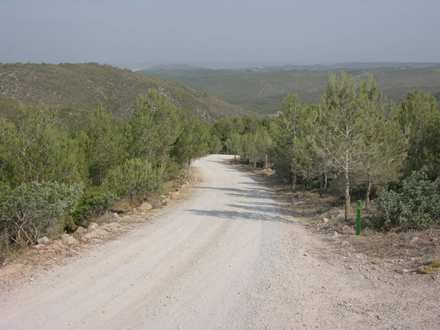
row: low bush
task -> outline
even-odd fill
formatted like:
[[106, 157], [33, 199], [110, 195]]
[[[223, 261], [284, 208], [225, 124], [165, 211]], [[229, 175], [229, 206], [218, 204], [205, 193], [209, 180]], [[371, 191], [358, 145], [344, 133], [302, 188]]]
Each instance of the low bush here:
[[132, 207], [134, 207], [134, 200], [137, 198], [141, 198], [145, 199], [153, 193], [162, 191], [164, 184], [164, 180], [165, 166], [156, 167], [152, 167], [150, 162], [144, 159], [138, 158], [128, 159], [123, 165], [118, 166], [109, 172], [104, 181], [104, 187], [115, 194], [119, 197], [129, 197]]
[[401, 188], [397, 191], [389, 190], [391, 191], [384, 190], [380, 192], [374, 202], [377, 207], [379, 213], [375, 222], [376, 226], [386, 229], [392, 227], [398, 227], [404, 230], [413, 229], [423, 229], [436, 224], [440, 224], [440, 194], [438, 190], [440, 183], [440, 177], [433, 182], [429, 180], [425, 172], [413, 172], [411, 175], [403, 180]]
[[78, 201], [82, 194], [84, 187], [82, 183], [74, 184], [69, 186], [65, 184], [60, 184], [56, 182], [49, 182], [41, 183], [35, 182], [24, 183], [14, 189], [7, 186], [3, 186], [0, 191], [0, 232], [6, 231], [9, 239], [20, 245], [33, 244], [42, 236], [55, 230], [61, 230], [64, 228], [54, 228], [63, 226], [63, 220], [66, 215], [74, 210]]
[[174, 180], [178, 178], [182, 171], [179, 164], [173, 161], [170, 160], [165, 163], [165, 174], [164, 172], [165, 180], [167, 181]]
[[86, 190], [78, 202], [77, 206], [75, 210], [72, 215], [73, 221], [75, 225], [82, 225], [91, 219], [97, 218], [106, 212], [119, 198], [114, 194], [106, 189], [102, 186], [97, 187], [91, 187]]

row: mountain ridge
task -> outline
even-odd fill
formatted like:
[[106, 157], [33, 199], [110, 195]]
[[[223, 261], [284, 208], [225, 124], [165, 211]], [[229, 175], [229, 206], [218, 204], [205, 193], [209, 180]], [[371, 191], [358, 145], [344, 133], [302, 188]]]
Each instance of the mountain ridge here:
[[173, 82], [166, 81], [156, 77], [134, 73], [130, 70], [116, 68], [109, 65], [100, 65], [96, 63], [75, 64], [65, 63], [56, 65], [48, 64], [16, 63], [12, 64], [0, 64], [0, 116], [4, 118], [12, 118], [17, 110], [19, 104], [34, 105], [42, 103], [57, 108], [61, 118], [66, 122], [78, 125], [83, 121], [86, 115], [98, 106], [102, 105], [116, 116], [124, 118], [128, 117], [134, 108], [136, 97], [150, 88], [155, 88], [164, 95], [170, 97], [173, 103], [188, 114], [195, 114], [204, 118], [208, 122], [213, 122], [222, 117], [242, 116], [248, 114], [246, 110], [215, 98], [202, 91], [198, 90]]
[[[197, 69], [182, 71], [158, 71], [148, 73], [163, 79], [176, 82], [204, 91], [213, 96], [230, 103], [262, 115], [274, 113], [281, 110], [282, 99], [291, 93], [297, 93], [307, 103], [319, 103], [324, 92], [331, 72], [338, 74], [343, 70], [361, 80], [367, 79], [368, 74], [372, 74], [376, 81], [379, 88], [388, 99], [398, 102], [402, 96], [411, 91], [418, 89], [425, 90], [433, 94], [440, 92], [440, 65], [438, 66], [420, 68], [400, 66], [368, 69], [348, 68], [342, 68], [326, 70], [278, 70], [263, 72], [256, 70], [223, 70]], [[142, 71], [138, 73], [146, 73]]]

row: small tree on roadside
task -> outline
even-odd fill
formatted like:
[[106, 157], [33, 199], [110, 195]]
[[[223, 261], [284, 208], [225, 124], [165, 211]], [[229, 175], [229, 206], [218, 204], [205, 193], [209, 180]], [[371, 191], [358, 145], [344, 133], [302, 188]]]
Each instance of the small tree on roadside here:
[[366, 88], [358, 88], [354, 77], [342, 72], [340, 77], [337, 78], [334, 74], [330, 74], [329, 81], [323, 99], [323, 110], [319, 119], [319, 127], [317, 137], [317, 144], [332, 160], [332, 164], [336, 170], [343, 173], [345, 180], [345, 219], [347, 220], [351, 217], [350, 202], [350, 177], [353, 172], [360, 169], [360, 166], [364, 158], [368, 156], [368, 149], [365, 143], [365, 137], [369, 127], [369, 111], [371, 106], [368, 93], [376, 88], [375, 82], [371, 80], [371, 84]]
[[226, 141], [226, 145], [228, 152], [234, 155], [234, 160], [236, 165], [237, 163], [237, 154], [241, 153], [240, 152], [241, 145], [242, 141], [242, 137], [240, 134], [236, 133], [235, 133]]
[[275, 149], [279, 159], [289, 166], [292, 176], [292, 191], [295, 191], [297, 175], [308, 168], [308, 165], [304, 156], [306, 140], [305, 128], [309, 113], [308, 108], [297, 94], [289, 94], [283, 101], [282, 107], [283, 111], [278, 118], [276, 127], [273, 133]]
[[124, 158], [123, 154], [123, 150], [118, 143], [117, 136], [118, 132], [111, 126], [109, 113], [100, 105], [92, 114], [86, 123], [85, 135], [82, 140], [83, 148], [84, 148], [89, 169], [89, 174], [92, 180], [93, 185], [97, 186], [101, 185], [107, 171], [117, 164], [119, 159]]
[[368, 130], [365, 135], [365, 146], [367, 149], [368, 157], [363, 158], [361, 163], [360, 170], [355, 173], [353, 177], [356, 184], [365, 185], [366, 191], [365, 201], [367, 210], [370, 204], [371, 189], [376, 186], [387, 184], [391, 182], [398, 182], [402, 170], [407, 156], [408, 142], [408, 136], [401, 128], [396, 119], [398, 112], [393, 102], [390, 106], [385, 102], [382, 103], [373, 108], [370, 114], [371, 123]]
[[268, 168], [268, 155], [272, 147], [273, 142], [271, 136], [270, 136], [268, 131], [265, 127], [261, 126], [261, 127], [257, 129], [256, 133], [254, 135], [254, 142], [256, 147], [257, 153], [256, 160], [264, 163], [264, 168]]
[[179, 163], [186, 166], [186, 177], [189, 178], [189, 167], [194, 160], [207, 154], [208, 148], [207, 139], [209, 135], [205, 126], [203, 118], [196, 116], [192, 116], [187, 119], [182, 128], [181, 134], [177, 139], [173, 149], [172, 155], [175, 156]]
[[437, 99], [425, 91], [418, 90], [409, 93], [402, 98], [399, 105], [399, 110], [398, 120], [402, 129], [409, 129], [409, 146], [406, 172], [408, 174], [415, 170], [420, 170], [423, 166], [427, 167], [429, 175], [433, 177], [440, 175], [440, 160], [438, 156], [440, 152], [440, 110]]
[[103, 183], [107, 188], [109, 190], [120, 197], [128, 197], [131, 203], [132, 207], [134, 207], [134, 200], [137, 198], [148, 198], [153, 193], [159, 191], [163, 188], [165, 167], [163, 166], [152, 167], [151, 163], [144, 159], [140, 158], [134, 158], [125, 161], [124, 163], [109, 171]]
[[139, 95], [136, 101], [136, 105], [135, 110], [129, 119], [126, 131], [129, 155], [135, 158], [144, 158], [151, 162], [159, 164], [168, 157], [169, 153], [181, 130], [180, 123], [183, 117], [183, 113], [172, 104], [169, 98], [162, 95], [154, 89], [149, 89], [145, 95]]

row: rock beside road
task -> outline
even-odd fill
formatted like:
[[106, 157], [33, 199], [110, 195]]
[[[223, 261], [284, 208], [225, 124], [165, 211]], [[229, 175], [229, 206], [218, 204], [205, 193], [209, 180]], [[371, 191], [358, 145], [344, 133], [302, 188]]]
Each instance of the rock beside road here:
[[98, 228], [100, 226], [96, 223], [90, 223], [88, 226], [88, 230], [91, 231], [89, 230], [94, 230]]
[[138, 211], [143, 212], [147, 212], [153, 209], [153, 206], [149, 203], [146, 202], [142, 204], [137, 208]]
[[50, 240], [46, 237], [43, 237], [39, 239], [38, 238], [37, 243], [40, 245], [47, 244], [49, 241]]
[[61, 241], [65, 244], [69, 244], [67, 245], [74, 244], [76, 243], [76, 239], [71, 236], [67, 234], [62, 234], [60, 238], [61, 238]]

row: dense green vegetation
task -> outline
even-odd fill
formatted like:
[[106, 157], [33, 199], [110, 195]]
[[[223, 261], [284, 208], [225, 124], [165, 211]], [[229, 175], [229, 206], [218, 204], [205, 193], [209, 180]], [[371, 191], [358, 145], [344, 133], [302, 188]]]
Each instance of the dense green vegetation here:
[[278, 173], [290, 174], [293, 191], [299, 178], [303, 184], [319, 188], [322, 195], [330, 180], [333, 191], [344, 196], [346, 221], [351, 217], [351, 196], [362, 194], [367, 208], [370, 208], [370, 198], [375, 197], [374, 204], [378, 211], [376, 225], [384, 229], [397, 226], [403, 229], [422, 228], [434, 224], [440, 224], [438, 219], [439, 201], [437, 188], [440, 172], [439, 154], [440, 122], [440, 110], [437, 100], [429, 93], [419, 90], [406, 94], [397, 106], [384, 97], [372, 76], [358, 84], [354, 76], [343, 73], [339, 76], [331, 74], [320, 104], [307, 106], [297, 94], [289, 94], [282, 103], [282, 111], [278, 117], [259, 120], [254, 117], [223, 119], [212, 125], [211, 131], [222, 141], [223, 151], [239, 155], [242, 161], [266, 167], [269, 160]]
[[206, 69], [139, 71], [170, 81], [176, 82], [205, 92], [220, 99], [251, 111], [256, 114], [271, 114], [280, 110], [282, 101], [288, 94], [295, 93], [299, 94], [305, 102], [312, 104], [321, 102], [321, 96], [325, 91], [330, 72], [337, 73], [346, 68], [347, 73], [355, 76], [358, 82], [368, 79], [368, 74], [372, 74], [377, 81], [378, 87], [388, 99], [398, 103], [401, 97], [411, 91], [419, 89], [427, 91], [434, 94], [440, 92], [440, 66], [418, 68], [406, 66], [382, 68], [349, 68], [348, 64], [339, 68], [323, 68], [319, 70], [297, 68], [289, 70], [282, 67], [278, 71], [262, 72], [250, 70], [210, 70]]
[[[369, 208], [371, 199], [376, 216], [375, 225], [380, 228], [399, 227], [403, 229], [417, 229], [439, 224], [439, 197], [438, 188], [440, 169], [440, 113], [438, 96], [422, 90], [409, 91], [396, 104], [386, 98], [371, 75], [360, 81], [354, 76], [343, 72], [339, 75], [331, 74], [318, 104], [307, 105], [297, 93], [287, 95], [282, 101], [279, 116], [260, 119], [254, 116], [222, 118], [211, 124], [206, 116], [188, 114], [160, 87], [148, 89], [133, 100], [133, 111], [127, 112], [128, 119], [117, 118], [111, 110], [112, 104], [85, 99], [81, 102], [95, 104], [93, 111], [84, 111], [83, 125], [70, 129], [61, 111], [42, 104], [28, 105], [1, 98], [0, 106], [5, 118], [0, 120], [0, 260], [10, 245], [21, 246], [34, 243], [43, 235], [54, 235], [66, 229], [71, 230], [101, 215], [116, 202], [122, 199], [128, 200], [132, 207], [161, 193], [167, 181], [175, 178], [183, 170], [187, 172], [193, 160], [206, 154], [222, 152], [240, 156], [240, 160], [256, 166], [273, 167], [279, 175], [289, 175], [294, 191], [298, 182], [320, 190], [321, 195], [328, 189], [344, 196], [347, 221], [350, 217], [352, 195], [362, 196]], [[71, 64], [56, 66], [38, 66], [47, 71], [65, 69], [70, 70]], [[102, 67], [95, 64], [88, 64], [84, 67], [91, 70]], [[19, 77], [15, 64], [13, 74], [9, 72], [8, 77]], [[65, 91], [59, 90], [60, 95], [68, 95]], [[115, 68], [103, 66], [111, 72]], [[14, 89], [8, 85], [8, 93]]]
[[120, 199], [129, 199], [132, 208], [143, 201], [162, 192], [167, 181], [176, 177], [183, 168], [187, 169], [193, 160], [208, 153], [208, 142], [212, 140], [203, 119], [197, 116], [187, 117], [184, 112], [173, 104], [170, 98], [164, 96], [155, 89], [151, 89], [137, 97], [134, 111], [125, 122], [118, 121], [102, 106], [98, 106], [87, 118], [83, 129], [69, 135], [67, 128], [54, 110], [46, 106], [22, 107], [13, 122], [6, 119], [0, 120], [0, 259], [9, 245], [23, 246], [34, 243], [44, 235], [54, 235], [65, 230], [72, 230], [99, 216]]
[[121, 118], [128, 118], [135, 107], [136, 97], [151, 88], [155, 89], [160, 93], [169, 97], [174, 106], [181, 109], [188, 115], [198, 115], [204, 117], [207, 122], [213, 122], [223, 116], [238, 116], [243, 115], [247, 112], [243, 109], [215, 98], [201, 91], [172, 82], [165, 81], [155, 77], [140, 74], [106, 65], [99, 65], [95, 63], [77, 64], [66, 63], [57, 65], [43, 64], [27, 64], [15, 63], [13, 64], [0, 64], [0, 118], [14, 119], [20, 104], [37, 105], [42, 103], [57, 109], [59, 118], [67, 125], [77, 127], [82, 126], [89, 113], [101, 105], [115, 116]]

